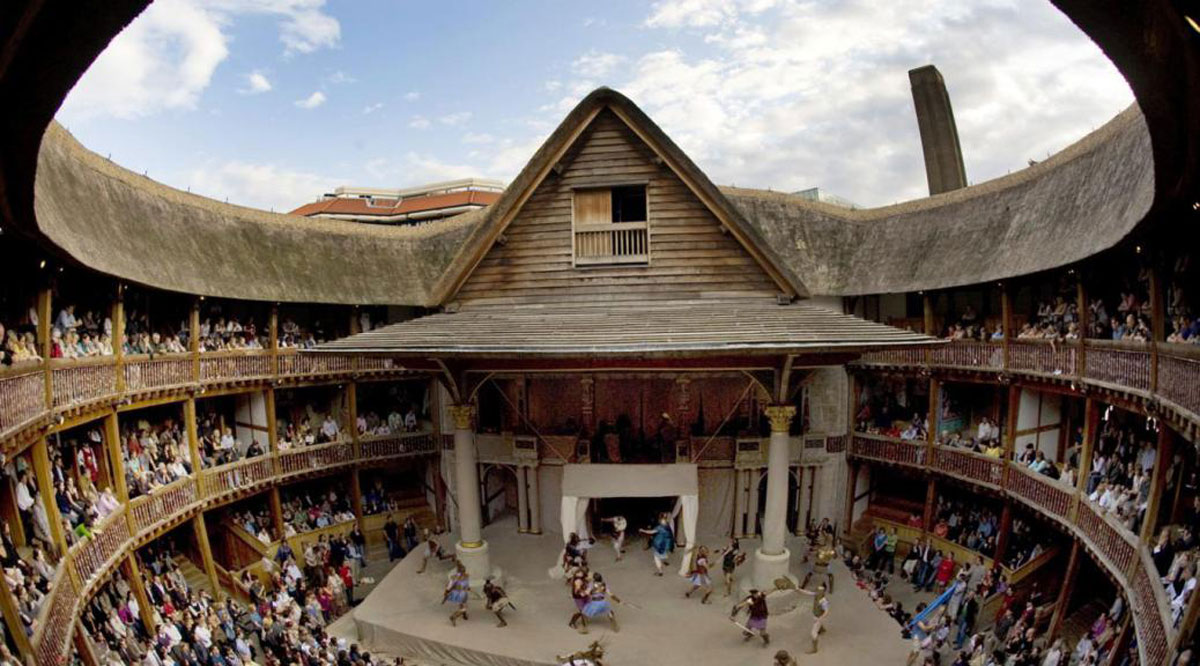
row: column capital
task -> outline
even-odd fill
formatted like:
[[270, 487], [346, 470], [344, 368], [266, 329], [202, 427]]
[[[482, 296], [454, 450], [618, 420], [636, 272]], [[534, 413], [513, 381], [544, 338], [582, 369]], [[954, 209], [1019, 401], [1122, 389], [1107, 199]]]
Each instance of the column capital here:
[[771, 432], [787, 432], [790, 430], [791, 422], [796, 413], [796, 409], [795, 405], [778, 404], [765, 406], [764, 412], [770, 420], [771, 424]]
[[474, 410], [473, 405], [469, 404], [460, 404], [448, 406], [454, 420], [455, 428], [459, 430], [469, 430], [472, 426], [471, 422]]

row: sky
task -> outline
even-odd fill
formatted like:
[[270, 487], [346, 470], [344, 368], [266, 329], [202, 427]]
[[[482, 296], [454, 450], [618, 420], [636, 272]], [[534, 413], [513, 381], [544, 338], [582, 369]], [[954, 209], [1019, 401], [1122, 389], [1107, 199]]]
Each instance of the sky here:
[[1088, 134], [1133, 102], [1127, 83], [1093, 43], [1045, 0], [684, 0], [577, 2], [546, 0], [475, 1], [375, 0], [157, 0], [109, 45], [69, 95], [57, 117], [86, 147], [165, 184], [234, 203], [279, 211], [290, 210], [340, 185], [399, 187], [468, 176], [511, 180], [574, 104], [603, 84], [629, 95], [717, 184], [790, 191], [818, 187], [867, 207], [923, 197], [927, 189], [907, 70], [932, 62], [941, 70], [951, 94], [969, 181], [975, 184], [1026, 167]]

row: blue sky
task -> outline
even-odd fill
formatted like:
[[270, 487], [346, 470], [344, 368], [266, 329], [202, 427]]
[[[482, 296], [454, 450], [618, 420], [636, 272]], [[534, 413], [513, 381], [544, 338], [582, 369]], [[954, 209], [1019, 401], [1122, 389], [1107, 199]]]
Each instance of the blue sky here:
[[58, 117], [89, 148], [170, 185], [241, 204], [286, 211], [342, 184], [399, 187], [466, 175], [510, 179], [576, 101], [598, 84], [618, 88], [640, 104], [717, 183], [790, 190], [819, 186], [867, 206], [923, 196], [925, 183], [906, 70], [933, 61], [948, 80], [971, 182], [982, 182], [1060, 149], [1107, 121], [1133, 100], [1126, 83], [1095, 46], [1048, 2], [989, 0], [909, 0], [898, 2], [779, 0], [661, 0], [657, 2], [436, 2], [364, 0], [157, 0], [95, 63], [66, 101]]

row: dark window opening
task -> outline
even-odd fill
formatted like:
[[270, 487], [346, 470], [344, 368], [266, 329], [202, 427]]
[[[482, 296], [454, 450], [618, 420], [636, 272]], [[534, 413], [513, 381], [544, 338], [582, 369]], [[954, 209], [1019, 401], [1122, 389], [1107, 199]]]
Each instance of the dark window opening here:
[[612, 211], [612, 222], [616, 223], [623, 222], [643, 222], [647, 220], [647, 209], [646, 186], [627, 186], [615, 187], [611, 189]]

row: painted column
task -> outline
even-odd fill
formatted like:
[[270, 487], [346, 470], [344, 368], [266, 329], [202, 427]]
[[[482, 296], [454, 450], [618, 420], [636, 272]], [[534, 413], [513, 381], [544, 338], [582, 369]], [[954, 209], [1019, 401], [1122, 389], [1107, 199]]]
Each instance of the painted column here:
[[[771, 431], [768, 449], [767, 486], [762, 546], [755, 554], [754, 583], [759, 589], [773, 589], [774, 580], [788, 575], [790, 554], [785, 545], [787, 506], [787, 493], [790, 451], [789, 429], [797, 408], [791, 405], [771, 405], [764, 409], [771, 423]], [[757, 484], [752, 484], [752, 489], [757, 490]], [[752, 503], [756, 496], [751, 496]]]
[[539, 467], [534, 466], [528, 468], [527, 472], [528, 476], [528, 499], [530, 510], [530, 520], [529, 531], [533, 534], [542, 534], [540, 490], [539, 481]]
[[215, 598], [221, 601], [224, 597], [224, 592], [220, 585], [220, 581], [217, 574], [209, 540], [203, 512], [193, 517], [192, 524], [195, 538], [202, 560], [203, 569], [207, 576], [213, 589]]
[[480, 586], [491, 573], [487, 544], [482, 537], [482, 513], [477, 462], [472, 424], [473, 407], [469, 404], [451, 405], [450, 411], [455, 423], [454, 442], [459, 538], [456, 549], [459, 560], [466, 566], [473, 586]]
[[526, 467], [520, 465], [515, 468], [518, 500], [518, 533], [526, 533], [529, 531], [528, 520], [528, 492], [526, 484]]

